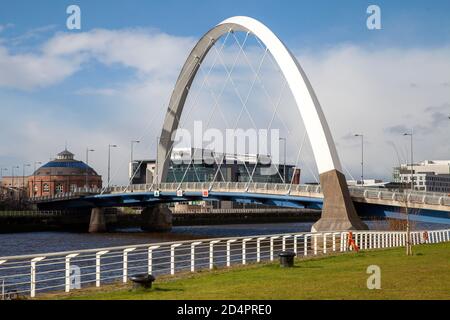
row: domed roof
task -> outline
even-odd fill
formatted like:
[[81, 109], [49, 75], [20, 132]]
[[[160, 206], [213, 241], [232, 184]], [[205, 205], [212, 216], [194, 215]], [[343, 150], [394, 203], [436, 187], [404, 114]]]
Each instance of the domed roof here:
[[49, 162], [37, 169], [34, 175], [38, 176], [59, 175], [87, 175], [85, 174], [98, 176], [95, 170], [83, 162], [74, 159], [74, 154], [66, 149], [58, 154], [56, 159]]

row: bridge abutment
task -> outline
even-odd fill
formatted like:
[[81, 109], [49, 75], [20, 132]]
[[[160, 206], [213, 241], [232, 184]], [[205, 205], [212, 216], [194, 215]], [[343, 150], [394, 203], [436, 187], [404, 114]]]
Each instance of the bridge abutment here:
[[141, 213], [141, 229], [145, 231], [160, 232], [164, 232], [172, 230], [172, 213], [168, 207], [164, 204], [160, 204], [155, 206], [144, 208]]
[[367, 230], [368, 228], [366, 224], [361, 220], [356, 211], [348, 189], [347, 183], [344, 174], [336, 170], [331, 170], [320, 175], [320, 181], [324, 198], [321, 219], [313, 225], [312, 232], [333, 231], [358, 230]]
[[107, 231], [105, 213], [103, 208], [92, 208], [91, 213], [89, 228], [89, 233], [99, 233]]

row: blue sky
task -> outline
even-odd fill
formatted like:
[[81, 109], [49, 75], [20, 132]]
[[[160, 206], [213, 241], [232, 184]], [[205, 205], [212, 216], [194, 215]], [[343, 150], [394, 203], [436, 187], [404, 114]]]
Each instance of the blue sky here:
[[[53, 25], [60, 31], [65, 29], [65, 10], [69, 4], [77, 4], [82, 8], [83, 20], [83, 31], [99, 28], [112, 29], [137, 26], [157, 28], [167, 33], [185, 36], [200, 36], [207, 28], [228, 17], [236, 15], [248, 15], [265, 22], [277, 34], [286, 41], [299, 41], [309, 45], [330, 45], [347, 41], [358, 43], [370, 43], [374, 41], [391, 42], [407, 46], [439, 44], [450, 39], [450, 21], [449, 16], [450, 2], [445, 0], [372, 1], [358, 0], [318, 0], [312, 1], [284, 0], [232, 0], [224, 2], [207, 0], [189, 1], [172, 0], [162, 1], [137, 0], [119, 1], [96, 0], [82, 1], [43, 0], [36, 1], [16, 0], [18, 1], [2, 1], [0, 15], [2, 23], [13, 23], [15, 27], [10, 34], [22, 34], [34, 28]], [[381, 6], [384, 31], [377, 34], [367, 30], [365, 23], [366, 18], [365, 11], [369, 4], [375, 4]]]
[[[153, 157], [154, 139], [159, 129], [157, 122], [149, 125], [152, 132], [145, 132], [144, 128], [153, 117], [161, 116], [184, 58], [199, 37], [218, 22], [235, 15], [248, 15], [261, 21], [274, 31], [297, 56], [312, 81], [330, 123], [342, 160], [354, 176], [358, 175], [359, 150], [357, 141], [349, 139], [353, 131], [367, 132], [368, 156], [372, 162], [368, 175], [389, 178], [390, 168], [399, 161], [394, 148], [398, 149], [402, 161], [406, 158], [407, 150], [403, 140], [398, 138], [398, 132], [414, 127], [417, 133], [417, 159], [450, 158], [448, 144], [449, 126], [440, 119], [450, 112], [450, 1], [365, 1], [361, 0], [333, 1], [205, 1], [144, 1], [140, 0], [108, 1], [5, 0], [0, 2], [0, 116], [1, 122], [0, 165], [6, 167], [27, 162], [46, 161], [62, 149], [66, 141], [79, 158], [83, 159], [87, 144], [97, 149], [91, 163], [104, 175], [107, 143], [117, 143], [122, 146], [114, 161], [117, 172], [117, 183], [124, 181], [129, 141], [144, 134], [143, 143], [137, 147], [136, 154], [139, 158]], [[72, 4], [80, 5], [82, 15], [82, 28], [79, 32], [66, 30], [66, 7]], [[372, 3], [381, 7], [382, 30], [371, 31], [366, 28], [366, 9]], [[291, 148], [289, 158], [295, 159], [295, 148]]]

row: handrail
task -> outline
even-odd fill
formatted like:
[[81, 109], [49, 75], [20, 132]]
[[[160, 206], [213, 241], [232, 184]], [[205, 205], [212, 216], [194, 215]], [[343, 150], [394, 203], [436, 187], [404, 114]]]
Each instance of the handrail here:
[[[263, 183], [252, 183], [248, 184], [239, 182], [216, 182], [211, 184], [191, 182], [185, 183], [180, 184], [172, 183], [162, 183], [158, 185], [139, 184], [126, 187], [122, 186], [114, 186], [106, 189], [103, 195], [107, 194], [124, 193], [135, 193], [140, 192], [145, 193], [157, 191], [164, 192], [176, 192], [178, 189], [189, 192], [201, 192], [207, 189], [211, 192], [215, 191], [230, 192], [239, 192], [253, 194], [268, 194], [292, 196], [303, 196], [319, 198], [323, 197], [320, 185], [297, 185], [293, 188], [289, 188], [289, 184]], [[408, 190], [403, 192], [391, 191], [381, 188], [368, 188], [349, 186], [351, 198], [360, 199], [358, 198], [402, 202], [408, 201], [412, 203], [442, 206], [450, 206], [450, 195], [443, 193], [433, 193], [418, 191], [412, 191]], [[80, 188], [72, 192], [51, 197], [47, 197], [33, 198], [34, 201], [67, 200], [88, 196], [98, 195], [101, 189], [90, 189]]]
[[[91, 283], [99, 286], [104, 282], [122, 279], [126, 283], [129, 274], [144, 270], [153, 274], [174, 274], [182, 270], [193, 272], [200, 269], [213, 269], [215, 265], [226, 267], [236, 264], [258, 263], [262, 261], [273, 261], [274, 255], [286, 250], [294, 250], [299, 257], [303, 256], [345, 252], [354, 249], [349, 243], [350, 235], [348, 231], [308, 232], [219, 238], [199, 239], [184, 241], [165, 242], [59, 252], [16, 256], [0, 257], [0, 279], [6, 280], [5, 285], [10, 293], [14, 291], [35, 297], [36, 292], [62, 290], [69, 292], [72, 288], [72, 265], [78, 271], [79, 279], [78, 285]], [[450, 241], [450, 230], [412, 231], [408, 240], [406, 231], [353, 231], [353, 239], [360, 250], [402, 247], [408, 242], [414, 245], [425, 243], [437, 243]]]

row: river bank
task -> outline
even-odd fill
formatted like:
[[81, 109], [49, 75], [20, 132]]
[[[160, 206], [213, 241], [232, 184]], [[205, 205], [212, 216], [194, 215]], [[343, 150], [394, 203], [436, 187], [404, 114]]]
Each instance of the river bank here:
[[[208, 225], [259, 223], [316, 222], [320, 216], [320, 210], [296, 209], [285, 209], [281, 208], [276, 210], [272, 209], [239, 209], [217, 210], [205, 213], [203, 212], [181, 212], [173, 213], [173, 226]], [[0, 211], [0, 233], [36, 232], [49, 231], [60, 231], [87, 232], [90, 219], [90, 212], [76, 211]], [[109, 231], [113, 232], [114, 230], [128, 228], [140, 228], [143, 223], [141, 214], [137, 212], [125, 213], [119, 210], [111, 210], [106, 212], [106, 222]]]
[[[177, 279], [167, 277], [155, 280], [154, 289], [136, 291], [130, 290], [131, 286], [122, 284], [108, 285], [101, 288], [90, 288], [68, 294], [50, 294], [41, 296], [41, 299], [115, 300], [171, 300], [176, 299], [191, 300], [217, 299], [224, 300], [235, 299], [239, 300], [278, 299], [378, 299], [439, 299], [446, 300], [450, 299], [450, 242], [430, 245], [414, 246], [414, 255], [409, 257], [405, 256], [404, 248], [389, 249], [345, 254], [309, 259], [296, 259], [295, 268], [280, 268], [278, 263], [265, 263], [234, 267], [201, 273], [180, 275]], [[381, 289], [371, 291], [367, 286], [368, 275], [365, 270], [371, 265], [378, 265], [381, 271]]]

